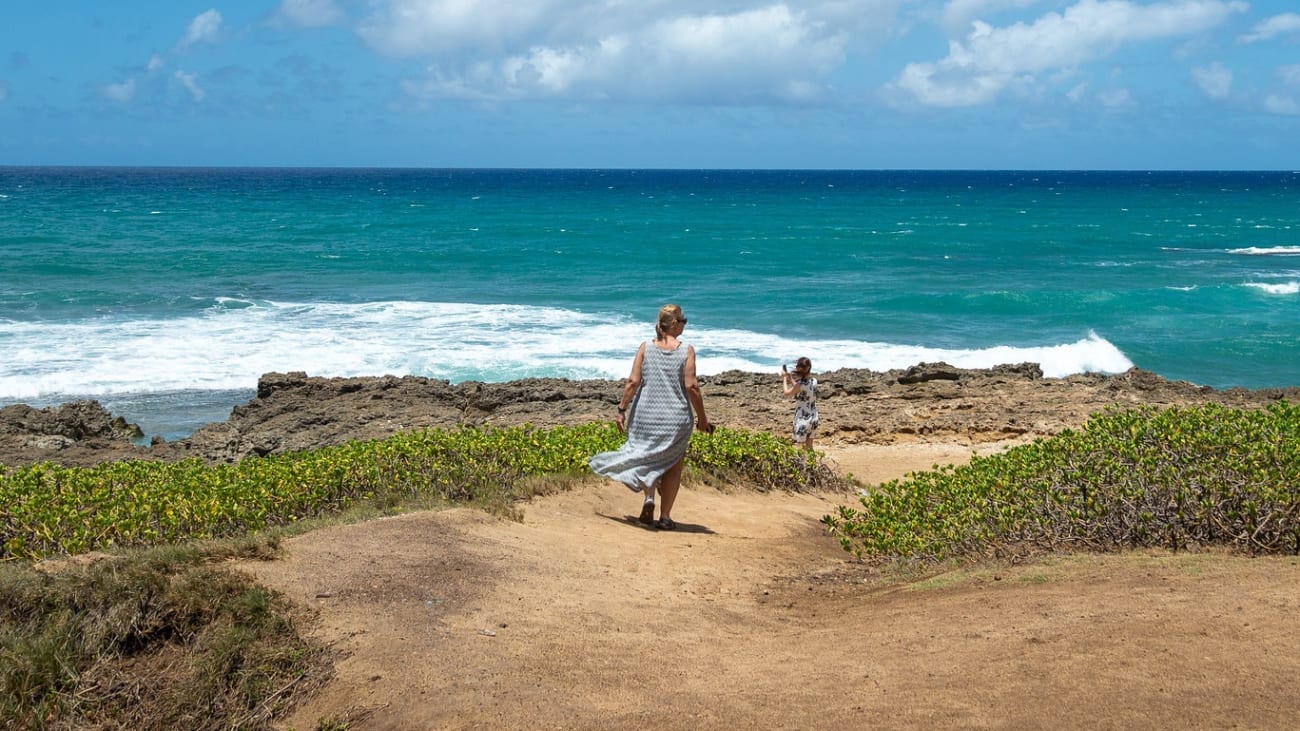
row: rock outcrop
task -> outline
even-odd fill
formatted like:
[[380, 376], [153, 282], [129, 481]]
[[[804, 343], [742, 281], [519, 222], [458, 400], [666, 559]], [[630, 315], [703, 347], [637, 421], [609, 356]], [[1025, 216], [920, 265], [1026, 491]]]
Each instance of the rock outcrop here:
[[44, 409], [37, 409], [21, 403], [0, 409], [0, 445], [3, 449], [2, 455], [30, 453], [35, 456], [56, 453], [75, 448], [90, 450], [103, 449], [111, 451], [123, 446], [130, 447], [144, 435], [137, 425], [127, 423], [123, 418], [113, 416], [96, 401], [79, 400]]
[[[204, 426], [185, 439], [139, 446], [140, 430], [88, 400], [40, 410], [20, 405], [0, 409], [0, 464], [19, 465], [42, 461], [81, 465], [131, 458], [170, 460], [193, 457], [212, 462], [227, 462], [342, 443], [354, 439], [380, 439], [405, 430], [462, 426], [571, 425], [612, 418], [622, 385], [620, 381], [535, 378], [501, 383], [456, 383], [420, 377], [322, 378], [298, 372], [265, 374], [259, 381], [256, 398], [233, 409], [227, 421]], [[1090, 415], [1110, 407], [1190, 405], [1211, 402], [1240, 407], [1258, 407], [1278, 400], [1300, 400], [1300, 389], [1222, 390], [1169, 380], [1138, 368], [1116, 375], [1089, 374], [1045, 379], [1038, 365], [1030, 363], [985, 369], [959, 369], [943, 363], [924, 364], [883, 373], [849, 368], [819, 374], [820, 442], [848, 444], [940, 441], [972, 444], [1046, 436], [1084, 423]], [[794, 404], [781, 396], [779, 375], [731, 371], [701, 378], [708, 415], [717, 424], [784, 435], [789, 431]]]

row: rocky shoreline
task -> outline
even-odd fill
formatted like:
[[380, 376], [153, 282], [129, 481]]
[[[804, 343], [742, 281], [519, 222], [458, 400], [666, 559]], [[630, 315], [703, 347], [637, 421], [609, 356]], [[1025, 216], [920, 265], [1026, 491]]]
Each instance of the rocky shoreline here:
[[[184, 439], [141, 446], [139, 428], [107, 412], [96, 401], [77, 401], [39, 410], [20, 404], [0, 409], [0, 464], [16, 466], [45, 461], [82, 467], [122, 459], [174, 460], [193, 457], [212, 463], [304, 450], [359, 439], [380, 439], [405, 430], [462, 426], [571, 425], [611, 419], [622, 385], [616, 380], [527, 379], [501, 383], [459, 383], [413, 376], [326, 378], [294, 372], [265, 374], [259, 381], [255, 398], [233, 409], [227, 421], [206, 425]], [[1236, 407], [1258, 407], [1281, 400], [1300, 401], [1300, 388], [1223, 390], [1167, 379], [1137, 368], [1115, 375], [1088, 374], [1045, 379], [1038, 365], [1029, 363], [985, 369], [959, 369], [940, 362], [881, 372], [845, 368], [820, 374], [821, 445], [936, 443], [981, 444], [1042, 437], [1081, 425], [1092, 414], [1110, 407], [1191, 405], [1211, 402]], [[781, 397], [778, 375], [732, 371], [700, 378], [709, 417], [723, 426], [787, 434], [793, 405]]]

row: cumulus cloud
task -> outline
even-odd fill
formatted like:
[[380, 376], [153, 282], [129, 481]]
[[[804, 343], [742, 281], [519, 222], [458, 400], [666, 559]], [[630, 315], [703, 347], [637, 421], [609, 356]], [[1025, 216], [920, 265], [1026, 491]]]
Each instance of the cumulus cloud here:
[[277, 15], [281, 19], [295, 26], [307, 28], [316, 28], [328, 26], [338, 23], [344, 18], [344, 13], [334, 0], [281, 0]]
[[1220, 100], [1227, 98], [1230, 92], [1234, 74], [1220, 62], [1214, 62], [1208, 66], [1192, 69], [1192, 77], [1201, 90], [1211, 99]]
[[823, 97], [830, 74], [843, 64], [852, 43], [867, 44], [885, 32], [899, 0], [739, 0], [726, 3], [727, 11], [708, 12], [695, 0], [624, 3], [613, 9], [609, 0], [540, 0], [526, 4], [512, 0], [392, 0], [360, 24], [359, 34], [372, 47], [386, 55], [431, 58], [425, 76], [407, 81], [406, 90], [420, 99], [621, 99], [742, 104], [776, 101], [803, 103]]
[[101, 89], [103, 96], [111, 101], [122, 103], [130, 101], [135, 96], [137, 84], [135, 79], [129, 79], [119, 83], [106, 85]]
[[[144, 66], [144, 73], [120, 82], [102, 86], [100, 92], [105, 98], [118, 103], [126, 103], [135, 99], [143, 83], [146, 89], [153, 89], [159, 74], [169, 61], [164, 55], [152, 54]], [[213, 8], [193, 18], [188, 25], [185, 33], [172, 51], [183, 51], [197, 44], [215, 42], [221, 32], [223, 21], [221, 14]], [[170, 78], [177, 82], [194, 101], [202, 101], [206, 96], [206, 91], [199, 85], [197, 74], [178, 70], [172, 73]]]
[[1286, 115], [1300, 115], [1300, 104], [1290, 90], [1300, 91], [1300, 64], [1289, 64], [1277, 68], [1275, 74], [1287, 91], [1271, 94], [1265, 97], [1263, 104], [1265, 110], [1273, 114]]
[[566, 3], [559, 0], [540, 0], [536, 2], [520, 2], [516, 0], [391, 0], [360, 25], [360, 36], [379, 52], [395, 56], [433, 55], [466, 49], [487, 47], [506, 48], [544, 35], [548, 18], [570, 18], [590, 11], [590, 3]]
[[960, 36], [970, 31], [972, 22], [976, 20], [988, 20], [992, 15], [1007, 9], [1023, 9], [1032, 5], [1039, 0], [950, 0], [944, 8], [940, 22], [945, 32], [952, 36]]
[[1061, 13], [1050, 12], [1030, 23], [1020, 22], [1000, 28], [981, 21], [973, 21], [971, 31], [961, 40], [950, 41], [948, 56], [936, 62], [908, 63], [889, 88], [924, 104], [935, 106], [969, 106], [990, 103], [1009, 87], [1032, 87], [1041, 74], [1058, 74], [1109, 55], [1126, 46], [1198, 33], [1217, 26], [1234, 13], [1247, 11], [1247, 4], [1238, 0], [1177, 0], [1141, 5], [1125, 0], [1081, 0]]
[[1238, 39], [1243, 43], [1252, 43], [1270, 40], [1278, 36], [1300, 33], [1300, 14], [1294, 13], [1286, 13], [1273, 16], [1253, 27], [1250, 33], [1243, 35]]
[[1098, 102], [1104, 107], [1111, 110], [1133, 107], [1134, 103], [1131, 95], [1126, 89], [1118, 89], [1100, 92], [1097, 96]]
[[[141, 93], [142, 83], [145, 90], [154, 90], [158, 78], [167, 79], [159, 73], [169, 64], [169, 58], [159, 54], [152, 54], [144, 65], [144, 72], [123, 81], [104, 85], [99, 89], [102, 96], [111, 101], [124, 104], [132, 101]], [[183, 51], [197, 44], [215, 42], [221, 32], [223, 21], [221, 14], [215, 8], [197, 15], [190, 21], [183, 36], [175, 45], [173, 52]], [[198, 74], [179, 70], [169, 75], [196, 103], [206, 99], [206, 91], [198, 84]]]
[[1300, 106], [1294, 98], [1285, 95], [1273, 94], [1266, 97], [1264, 101], [1264, 106], [1267, 111], [1274, 114], [1285, 115], [1300, 115]]
[[196, 73], [180, 71], [178, 69], [173, 75], [176, 80], [190, 93], [192, 99], [197, 102], [202, 102], [207, 93], [198, 85]]
[[178, 45], [182, 48], [187, 48], [202, 43], [211, 43], [215, 41], [221, 30], [223, 19], [221, 14], [216, 9], [210, 9], [195, 17], [190, 23], [184, 36]]

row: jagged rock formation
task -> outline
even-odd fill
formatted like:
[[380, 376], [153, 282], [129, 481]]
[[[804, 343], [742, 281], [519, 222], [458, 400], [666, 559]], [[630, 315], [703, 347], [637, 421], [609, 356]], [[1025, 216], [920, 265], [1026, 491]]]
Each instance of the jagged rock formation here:
[[[266, 374], [259, 380], [256, 398], [233, 409], [228, 421], [203, 426], [186, 439], [141, 446], [139, 429], [106, 412], [96, 401], [80, 401], [40, 410], [21, 405], [0, 409], [0, 464], [17, 465], [46, 461], [77, 465], [132, 458], [171, 460], [192, 457], [219, 463], [358, 440], [382, 438], [404, 430], [461, 426], [570, 425], [612, 418], [621, 388], [620, 381], [535, 378], [501, 383], [456, 383], [420, 377], [322, 378], [295, 372]], [[845, 369], [819, 374], [820, 443], [860, 444], [940, 441], [976, 444], [1049, 435], [1082, 424], [1090, 415], [1110, 407], [1186, 405], [1211, 402], [1240, 407], [1255, 407], [1279, 400], [1300, 400], [1300, 389], [1217, 389], [1169, 380], [1137, 368], [1118, 375], [1085, 374], [1056, 379], [1043, 377], [1038, 365], [1030, 363], [985, 369], [959, 369], [943, 363], [924, 364], [885, 372]], [[779, 375], [731, 371], [701, 378], [709, 418], [721, 425], [786, 434], [794, 405], [781, 397]]]

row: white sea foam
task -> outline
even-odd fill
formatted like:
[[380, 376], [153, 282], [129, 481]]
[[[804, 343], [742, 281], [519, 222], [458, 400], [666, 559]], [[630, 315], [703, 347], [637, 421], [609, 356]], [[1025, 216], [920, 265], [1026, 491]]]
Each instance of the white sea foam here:
[[1273, 247], [1247, 247], [1243, 248], [1227, 249], [1227, 253], [1240, 255], [1259, 256], [1300, 256], [1300, 246], [1275, 246]]
[[[102, 319], [60, 324], [0, 322], [0, 402], [45, 400], [57, 395], [99, 395], [252, 388], [262, 373], [300, 371], [319, 376], [420, 375], [454, 381], [502, 381], [528, 377], [625, 378], [637, 343], [653, 336], [652, 324], [630, 318], [543, 307], [415, 302], [378, 302], [357, 304], [260, 302], [224, 299], [198, 316], [172, 319]], [[1055, 377], [1090, 371], [1118, 373], [1134, 365], [1113, 345], [1093, 332], [1077, 342], [1027, 347], [998, 345], [966, 350], [852, 340], [799, 340], [740, 330], [714, 329], [692, 326], [686, 338], [699, 349], [698, 370], [703, 376], [729, 370], [772, 371], [802, 355], [812, 358], [818, 371], [848, 367], [884, 370], [939, 360], [970, 369], [1030, 361], [1040, 363], [1046, 376]]]
[[1268, 283], [1248, 282], [1245, 286], [1258, 289], [1269, 294], [1280, 295], [1294, 295], [1300, 293], [1300, 281], [1292, 281], [1284, 283]]
[[[731, 369], [751, 371], [777, 370], [782, 362], [790, 363], [799, 357], [810, 357], [817, 372], [843, 368], [863, 368], [877, 371], [904, 368], [923, 362], [945, 362], [960, 368], [988, 368], [1000, 365], [1027, 362], [1039, 363], [1046, 377], [1058, 377], [1087, 372], [1116, 373], [1125, 371], [1134, 365], [1118, 348], [1093, 332], [1081, 340], [1071, 343], [1032, 347], [994, 346], [976, 349], [953, 349], [874, 342], [838, 340], [793, 340], [739, 331], [710, 331], [707, 355], [702, 352], [700, 371], [706, 374]], [[754, 350], [771, 356], [767, 357], [753, 355]]]

